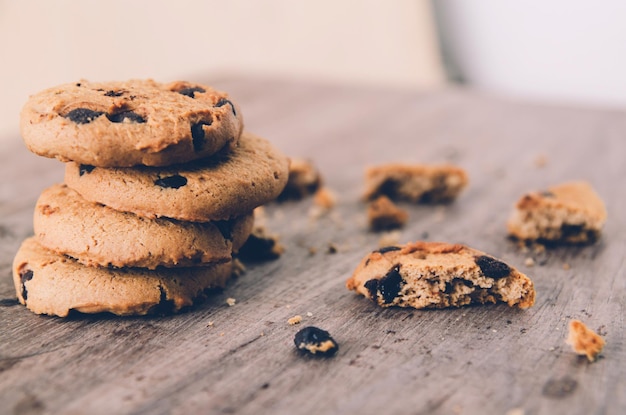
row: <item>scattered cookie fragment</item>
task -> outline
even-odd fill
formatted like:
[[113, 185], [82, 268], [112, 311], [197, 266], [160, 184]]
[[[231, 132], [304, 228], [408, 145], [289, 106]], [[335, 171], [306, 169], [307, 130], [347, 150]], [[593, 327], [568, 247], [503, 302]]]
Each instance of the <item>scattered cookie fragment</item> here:
[[297, 349], [302, 352], [305, 353], [318, 356], [332, 356], [337, 352], [339, 347], [336, 341], [330, 336], [329, 332], [313, 326], [308, 326], [297, 332], [294, 338], [294, 343]]
[[280, 201], [289, 200], [299, 200], [316, 192], [320, 187], [322, 183], [322, 179], [318, 170], [310, 160], [299, 158], [291, 158], [290, 161], [288, 181], [282, 192], [276, 199]]
[[240, 249], [238, 253], [239, 258], [245, 261], [259, 261], [274, 260], [280, 257], [284, 251], [284, 246], [280, 244], [279, 239], [277, 235], [269, 235], [265, 227], [261, 226], [255, 226], [247, 241]]
[[453, 201], [466, 186], [468, 182], [468, 176], [463, 169], [450, 164], [436, 165], [408, 164], [393, 163], [367, 168], [365, 180], [366, 190], [364, 196], [365, 200], [372, 200], [383, 194], [393, 200], [404, 200], [415, 203], [447, 203]]
[[578, 320], [572, 320], [569, 324], [569, 333], [566, 341], [573, 349], [577, 354], [586, 355], [589, 361], [593, 362], [601, 352], [605, 344], [605, 340], [599, 335], [587, 327], [585, 324]]
[[551, 243], [582, 244], [595, 242], [599, 237], [607, 216], [604, 203], [590, 185], [585, 182], [569, 182], [552, 187], [542, 192], [531, 192], [523, 196], [517, 203], [507, 225], [509, 234], [516, 239], [527, 241], [537, 241]]
[[226, 299], [226, 304], [230, 307], [234, 306], [236, 303], [236, 299], [231, 297], [230, 297]]
[[323, 209], [330, 210], [335, 206], [336, 202], [336, 196], [329, 188], [324, 186], [319, 188], [314, 194], [313, 199], [313, 203], [317, 206]]
[[301, 315], [296, 315], [288, 319], [288, 324], [291, 325], [295, 325], [301, 323], [303, 318], [302, 317]]
[[372, 231], [381, 231], [401, 228], [408, 222], [408, 212], [394, 204], [387, 196], [379, 196], [376, 199], [369, 203], [367, 213], [369, 226]]
[[533, 283], [527, 276], [507, 264], [480, 251], [463, 245], [421, 241], [403, 245], [383, 247], [367, 255], [360, 263], [346, 284], [347, 288], [363, 295], [383, 307], [394, 306], [420, 308], [434, 308], [457, 307], [472, 304], [503, 303], [524, 309], [533, 305], [535, 300], [535, 291]]

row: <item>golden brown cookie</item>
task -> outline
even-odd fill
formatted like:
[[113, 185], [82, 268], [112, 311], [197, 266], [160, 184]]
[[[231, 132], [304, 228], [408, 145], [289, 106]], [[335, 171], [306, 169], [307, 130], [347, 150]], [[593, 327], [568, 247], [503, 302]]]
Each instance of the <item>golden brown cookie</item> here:
[[472, 304], [478, 304], [504, 302], [511, 306], [526, 308], [532, 306], [535, 300], [535, 292], [533, 283], [528, 277], [509, 265], [482, 252], [463, 245], [434, 242], [415, 242], [404, 245], [384, 247], [369, 254], [363, 259], [347, 282], [347, 288], [358, 292], [383, 307], [395, 306], [420, 308], [433, 308], [456, 307]]
[[130, 213], [120, 212], [100, 204], [85, 200], [76, 192], [64, 185], [58, 184], [44, 190], [37, 201], [34, 216], [34, 231], [40, 243], [50, 250], [73, 257], [83, 264], [89, 266], [137, 267], [153, 269], [159, 266], [172, 267], [196, 266], [214, 262], [227, 262], [231, 260], [233, 251], [237, 251], [247, 239], [252, 230], [254, 219], [252, 213], [228, 220], [202, 223], [184, 222], [164, 218], [156, 219], [146, 219]]
[[84, 81], [62, 85], [42, 91], [30, 97], [21, 112], [21, 133], [28, 148], [38, 155], [100, 167], [127, 167], [137, 165], [161, 166], [191, 161], [211, 155], [223, 148], [236, 145], [243, 128], [243, 121], [240, 109], [225, 93], [216, 91], [208, 86], [180, 81], [167, 84], [158, 83], [152, 80], [132, 80], [124, 82], [92, 82]]
[[48, 250], [31, 237], [23, 242], [14, 259], [13, 266], [13, 279], [18, 300], [36, 314], [46, 314], [64, 317], [72, 310], [84, 313], [109, 312], [118, 315], [138, 315], [176, 312], [205, 297], [207, 290], [224, 286], [232, 271], [232, 262], [194, 268], [159, 269], [154, 271], [138, 268], [117, 269], [100, 267], [87, 267], [68, 257]]
[[186, 164], [159, 168], [142, 166], [133, 168], [101, 168], [73, 163], [67, 163], [65, 173], [65, 183], [86, 199], [103, 204], [117, 210], [134, 213], [148, 218], [165, 217], [186, 221], [204, 222], [229, 219], [249, 213], [256, 207], [275, 199], [285, 186], [288, 176], [288, 159], [265, 139], [244, 132], [237, 147], [231, 151], [221, 152], [214, 156]]
[[597, 240], [607, 217], [607, 213], [603, 202], [590, 185], [585, 182], [570, 182], [551, 187], [547, 191], [539, 192], [532, 192], [525, 195], [518, 201], [508, 223], [508, 231], [510, 235], [520, 240], [558, 243], [589, 243]]

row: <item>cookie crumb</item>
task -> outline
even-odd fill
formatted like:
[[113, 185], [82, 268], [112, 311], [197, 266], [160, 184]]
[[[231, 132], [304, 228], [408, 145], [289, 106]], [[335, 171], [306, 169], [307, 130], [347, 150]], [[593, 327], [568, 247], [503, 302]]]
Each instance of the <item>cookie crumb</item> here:
[[367, 213], [369, 226], [372, 231], [380, 231], [401, 228], [408, 222], [408, 212], [394, 204], [387, 196], [379, 196], [369, 204]]
[[338, 252], [339, 250], [338, 246], [335, 244], [331, 242], [328, 244], [327, 251], [325, 251], [329, 254], [334, 254]]
[[336, 202], [336, 196], [331, 190], [326, 187], [320, 187], [315, 193], [313, 197], [313, 203], [318, 206], [322, 208], [327, 210], [331, 209], [335, 206]]
[[548, 162], [548, 157], [542, 154], [540, 154], [535, 157], [534, 162], [535, 167], [540, 168], [542, 168], [546, 166]]
[[524, 265], [528, 267], [533, 267], [535, 264], [535, 260], [531, 257], [525, 258]]
[[307, 317], [312, 317], [313, 315], [313, 313], [312, 312], [308, 312], [306, 313]]
[[230, 297], [226, 299], [226, 304], [230, 307], [234, 306], [236, 303], [236, 299], [231, 297]]
[[570, 270], [571, 268], [571, 267], [569, 263], [564, 263], [562, 266], [563, 270]]
[[207, 325], [207, 327], [212, 327], [214, 326], [214, 322], [213, 321], [209, 321]]
[[571, 320], [569, 326], [569, 334], [566, 343], [572, 346], [573, 350], [578, 354], [587, 356], [588, 360], [591, 362], [595, 361], [597, 357], [601, 352], [605, 344], [605, 340], [600, 336], [586, 326], [585, 324], [578, 320]]
[[326, 331], [313, 326], [309, 326], [302, 329], [295, 334], [294, 343], [297, 349], [304, 353], [319, 356], [332, 356], [337, 352], [339, 347], [336, 341], [330, 336], [329, 332]]
[[291, 325], [295, 325], [301, 323], [303, 318], [302, 317], [301, 315], [296, 315], [288, 319], [288, 324]]
[[245, 265], [237, 258], [233, 258], [233, 264], [232, 275], [236, 277], [239, 277], [245, 273], [246, 269]]
[[313, 194], [319, 189], [322, 183], [322, 178], [318, 170], [310, 160], [299, 158], [291, 158], [290, 161], [288, 181], [285, 187], [277, 199], [278, 201], [295, 200], [300, 200], [309, 195]]
[[398, 229], [393, 231], [387, 232], [383, 234], [380, 238], [378, 242], [379, 247], [384, 247], [398, 245], [400, 239], [401, 233]]
[[525, 415], [525, 412], [523, 408], [513, 408], [509, 410], [508, 410], [505, 415]]

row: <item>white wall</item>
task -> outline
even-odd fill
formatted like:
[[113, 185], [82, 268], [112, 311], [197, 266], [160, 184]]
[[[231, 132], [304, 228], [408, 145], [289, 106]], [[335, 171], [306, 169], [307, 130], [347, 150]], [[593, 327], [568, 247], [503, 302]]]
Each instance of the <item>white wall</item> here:
[[17, 136], [20, 109], [29, 95], [45, 88], [83, 78], [95, 81], [118, 80], [149, 77], [162, 81], [185, 78], [209, 78], [230, 73], [256, 74], [319, 79], [336, 82], [383, 84], [416, 87], [442, 84], [443, 78], [428, 0], [181, 0], [171, 1], [147, 0], [0, 0], [0, 115], [0, 139]]
[[518, 97], [565, 102], [576, 104], [626, 107], [626, 1], [619, 0], [434, 0], [444, 44], [444, 53], [464, 80], [477, 87]]

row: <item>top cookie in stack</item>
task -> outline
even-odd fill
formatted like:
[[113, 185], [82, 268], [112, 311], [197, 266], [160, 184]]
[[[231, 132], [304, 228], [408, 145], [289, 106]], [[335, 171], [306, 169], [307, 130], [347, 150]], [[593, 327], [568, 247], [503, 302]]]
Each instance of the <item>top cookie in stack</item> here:
[[232, 255], [243, 245], [253, 228], [253, 209], [276, 198], [287, 182], [289, 160], [266, 140], [244, 131], [240, 108], [225, 94], [203, 85], [181, 82], [160, 84], [148, 79], [124, 82], [92, 83], [83, 81], [46, 90], [31, 97], [22, 111], [21, 128], [25, 143], [34, 153], [66, 162], [65, 184], [58, 184], [44, 190], [35, 207], [34, 226], [35, 236], [24, 241], [14, 260], [13, 275], [17, 296], [20, 302], [36, 313], [65, 316], [72, 310], [89, 313], [106, 312], [122, 315], [177, 311], [203, 297], [207, 289], [224, 285], [232, 271]]

